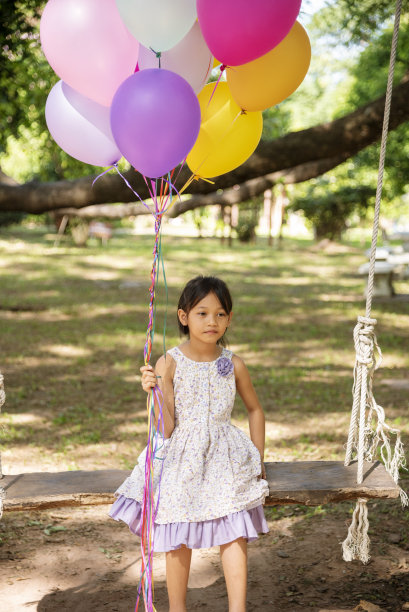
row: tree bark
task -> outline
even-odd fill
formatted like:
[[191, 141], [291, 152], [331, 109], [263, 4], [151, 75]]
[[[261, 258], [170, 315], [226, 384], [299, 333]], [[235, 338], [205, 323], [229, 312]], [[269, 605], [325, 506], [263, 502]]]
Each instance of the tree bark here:
[[[205, 181], [194, 181], [189, 185], [188, 194], [207, 194], [246, 183], [254, 179], [262, 180], [265, 176], [286, 171], [306, 166], [313, 170], [315, 164], [332, 159], [334, 163], [333, 167], [379, 139], [381, 134], [384, 104], [384, 96], [369, 103], [348, 115], [330, 122], [299, 131], [290, 133], [274, 141], [260, 143], [254, 154], [247, 161], [234, 171], [216, 178], [213, 184]], [[137, 198], [116, 173], [103, 175], [92, 188], [93, 176], [72, 180], [66, 180], [50, 183], [31, 182], [21, 185], [14, 185], [0, 178], [0, 211], [23, 211], [36, 214], [68, 207], [81, 208], [91, 205], [116, 202], [133, 202]], [[394, 129], [409, 119], [409, 73], [407, 73], [399, 85], [394, 88], [390, 122], [390, 130]], [[125, 175], [141, 198], [148, 198], [149, 194], [143, 177], [131, 169]], [[179, 190], [191, 174], [186, 166], [181, 169], [177, 184]], [[267, 179], [262, 190], [267, 189], [271, 184]], [[313, 176], [308, 176], [304, 171], [303, 180], [307, 180]]]

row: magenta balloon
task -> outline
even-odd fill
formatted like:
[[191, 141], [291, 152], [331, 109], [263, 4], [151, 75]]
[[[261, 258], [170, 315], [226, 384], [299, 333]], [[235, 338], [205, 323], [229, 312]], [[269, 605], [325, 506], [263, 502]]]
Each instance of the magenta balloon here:
[[141, 173], [152, 178], [160, 177], [170, 171], [184, 159], [196, 141], [200, 127], [201, 115], [199, 102], [190, 85], [180, 76], [173, 72], [163, 69], [146, 69], [138, 72], [126, 79], [119, 88], [114, 97], [111, 108], [111, 126], [114, 139], [123, 156]]
[[59, 81], [52, 89], [47, 99], [45, 110], [46, 122], [51, 135], [60, 147], [71, 156], [85, 163], [98, 166], [109, 166], [118, 161], [122, 156], [113, 139], [110, 126], [110, 113], [109, 109], [83, 96], [61, 81]]
[[297, 18], [301, 5], [301, 0], [258, 0], [254, 3], [247, 0], [197, 0], [198, 18], [203, 35], [210, 50], [217, 59], [226, 65], [231, 66], [244, 64], [264, 55], [277, 45], [287, 35]]
[[103, 105], [110, 106], [114, 93], [122, 82], [134, 72], [138, 56], [139, 44], [127, 29], [121, 19], [114, 0], [49, 0], [43, 12], [40, 25], [41, 44], [46, 58], [59, 77], [77, 91]]

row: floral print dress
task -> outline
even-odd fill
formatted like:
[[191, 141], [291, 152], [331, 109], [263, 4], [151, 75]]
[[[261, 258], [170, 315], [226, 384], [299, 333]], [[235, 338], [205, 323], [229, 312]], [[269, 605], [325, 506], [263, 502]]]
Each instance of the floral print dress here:
[[[242, 536], [249, 541], [257, 538], [257, 534], [268, 532], [262, 505], [268, 493], [268, 483], [259, 477], [261, 471], [259, 451], [245, 433], [230, 423], [236, 390], [232, 352], [224, 348], [218, 359], [208, 362], [196, 362], [186, 357], [178, 346], [167, 352], [174, 359], [176, 366], [174, 377], [175, 425], [171, 438], [164, 440], [154, 464], [154, 491], [157, 500], [159, 475], [163, 464], [158, 511], [155, 521], [154, 538], [154, 548], [155, 552], [172, 550], [184, 545], [190, 548], [205, 548], [229, 542]], [[117, 498], [110, 511], [111, 518], [125, 521], [133, 532], [140, 536], [146, 449], [141, 454], [133, 471], [116, 492]]]

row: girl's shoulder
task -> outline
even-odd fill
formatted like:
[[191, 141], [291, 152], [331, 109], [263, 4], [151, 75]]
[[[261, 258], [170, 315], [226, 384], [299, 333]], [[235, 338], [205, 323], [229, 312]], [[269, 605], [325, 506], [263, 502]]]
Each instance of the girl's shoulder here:
[[242, 374], [244, 370], [246, 372], [247, 368], [243, 359], [236, 354], [232, 352], [231, 351], [232, 354], [231, 359], [233, 363], [236, 376]]

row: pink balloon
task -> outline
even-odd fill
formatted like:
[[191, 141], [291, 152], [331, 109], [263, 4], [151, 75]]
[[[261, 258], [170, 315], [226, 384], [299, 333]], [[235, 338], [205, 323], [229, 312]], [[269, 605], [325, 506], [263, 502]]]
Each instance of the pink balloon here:
[[40, 25], [41, 44], [45, 55], [53, 70], [68, 84], [77, 91], [103, 105], [109, 106], [116, 90], [123, 81], [134, 72], [138, 56], [139, 44], [129, 32], [120, 17], [114, 0], [49, 0], [43, 12]]
[[145, 69], [134, 74], [124, 81], [114, 96], [111, 108], [111, 124], [113, 136], [121, 153], [137, 170], [146, 176], [156, 178], [168, 173], [185, 158], [195, 142], [200, 128], [201, 115], [199, 102], [190, 85], [181, 77], [175, 73], [164, 69]]
[[[206, 83], [213, 66], [213, 57], [205, 42], [198, 22], [196, 21], [185, 37], [178, 43], [170, 49], [161, 53], [160, 62], [161, 67], [174, 72], [183, 77], [192, 87], [196, 94], [201, 90]], [[157, 68], [159, 61], [155, 53], [140, 44], [138, 64], [140, 70], [148, 68]]]
[[258, 0], [254, 3], [247, 0], [197, 0], [198, 17], [202, 32], [208, 46], [214, 56], [223, 63], [229, 66], [240, 65], [251, 61], [267, 53], [274, 47], [287, 35], [297, 18], [301, 4], [301, 0]]
[[47, 126], [53, 138], [64, 151], [73, 157], [85, 163], [98, 166], [109, 166], [118, 161], [122, 156], [113, 139], [110, 124], [110, 110], [75, 91], [65, 83], [59, 81], [52, 89], [47, 99], [45, 110]]

